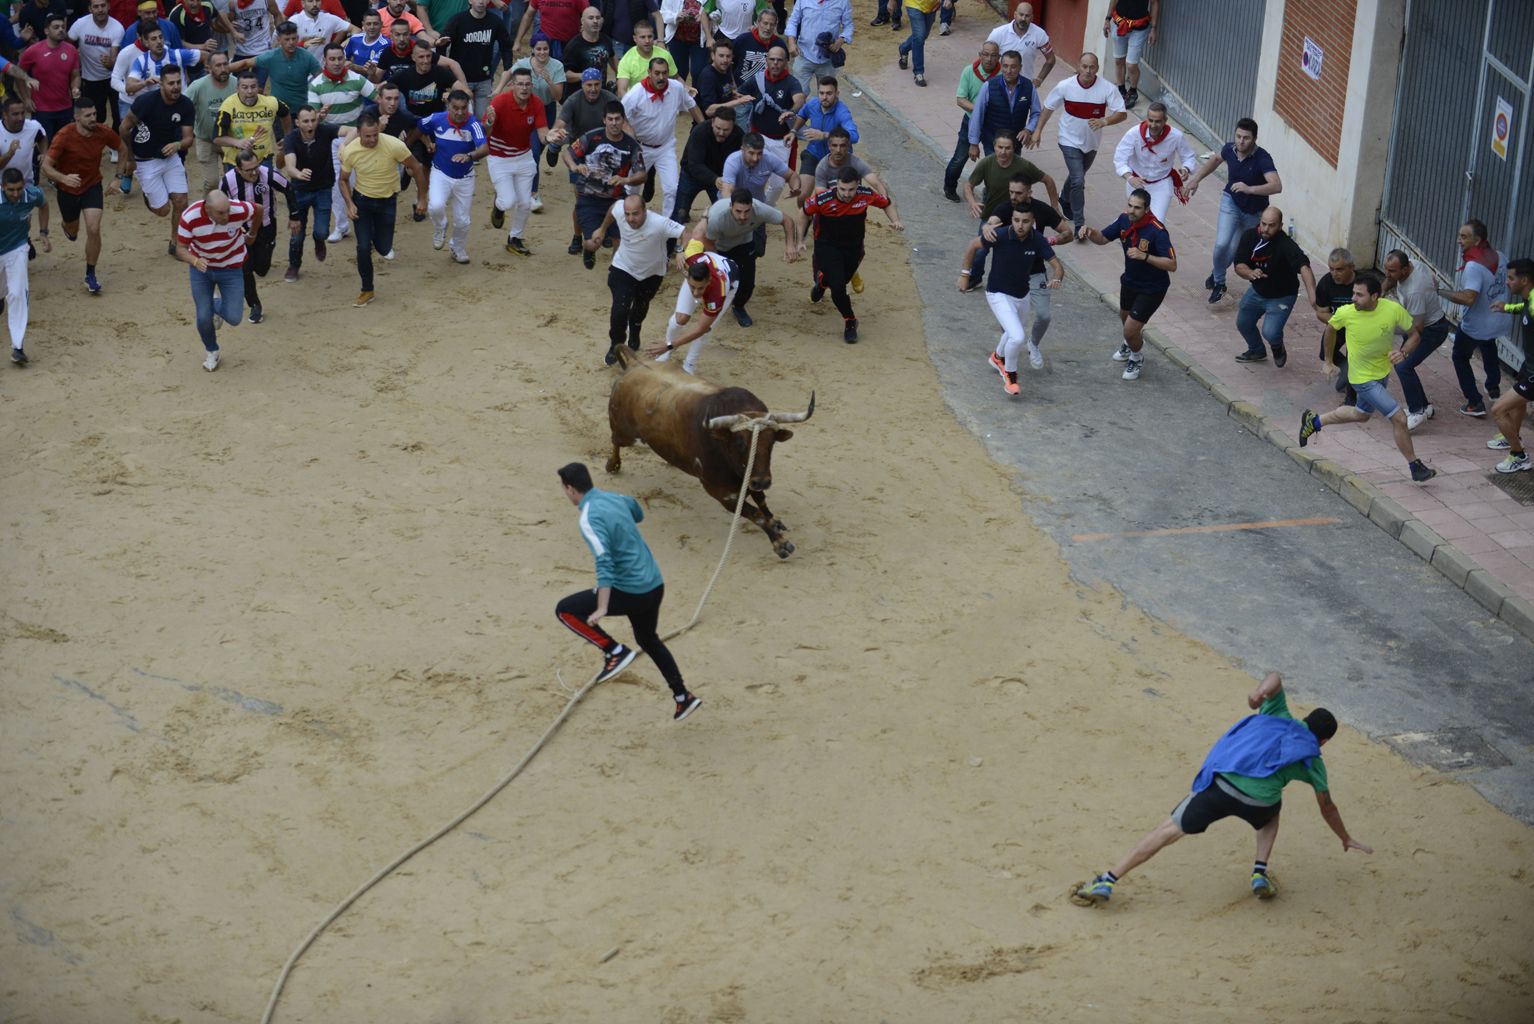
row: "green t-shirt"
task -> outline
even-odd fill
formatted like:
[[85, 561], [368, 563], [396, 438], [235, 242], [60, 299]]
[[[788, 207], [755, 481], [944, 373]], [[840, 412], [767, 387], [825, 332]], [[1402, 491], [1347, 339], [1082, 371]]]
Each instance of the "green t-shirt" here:
[[[1280, 803], [1284, 786], [1293, 781], [1301, 781], [1311, 785], [1316, 792], [1326, 792], [1329, 788], [1324, 763], [1319, 755], [1310, 760], [1309, 765], [1302, 761], [1287, 766], [1270, 776], [1258, 778], [1231, 773], [1220, 773], [1219, 777], [1246, 795], [1265, 804]], [[1292, 719], [1284, 693], [1280, 690], [1261, 705], [1257, 713]], [[1349, 342], [1351, 349], [1352, 337], [1350, 333]]]
[[296, 114], [299, 108], [308, 102], [308, 83], [310, 78], [321, 71], [321, 63], [312, 53], [301, 47], [297, 48], [291, 58], [286, 57], [280, 47], [266, 52], [256, 58], [256, 64], [269, 75], [270, 94], [284, 103]]
[[1338, 330], [1346, 330], [1349, 384], [1355, 385], [1388, 378], [1393, 368], [1389, 358], [1395, 335], [1411, 333], [1413, 319], [1404, 307], [1392, 300], [1380, 298], [1375, 309], [1365, 312], [1352, 305], [1343, 306], [1330, 318], [1329, 325]]
[[974, 103], [979, 93], [989, 79], [982, 81], [976, 73], [972, 64], [962, 71], [956, 91], [956, 97]]
[[234, 76], [229, 76], [224, 86], [218, 86], [210, 75], [205, 75], [187, 86], [184, 94], [192, 101], [195, 110], [194, 137], [208, 142], [214, 138], [218, 112], [224, 100], [236, 93], [238, 83]]
[[617, 76], [621, 79], [627, 79], [631, 86], [635, 86], [648, 75], [649, 62], [659, 56], [667, 61], [669, 76], [675, 77], [678, 71], [675, 61], [668, 51], [657, 43], [653, 46], [651, 54], [648, 58], [643, 56], [636, 47], [630, 47], [619, 62]]
[[1000, 205], [1008, 200], [1008, 183], [1014, 174], [1023, 173], [1032, 187], [1042, 180], [1045, 175], [1038, 167], [1020, 156], [1015, 156], [1009, 166], [1003, 168], [992, 154], [984, 157], [978, 161], [969, 178], [970, 184], [975, 187], [984, 186], [984, 198], [982, 202], [982, 220], [990, 217]]
[[447, 25], [451, 18], [468, 9], [468, 0], [424, 0], [424, 6], [433, 29], [440, 34], [446, 31]]

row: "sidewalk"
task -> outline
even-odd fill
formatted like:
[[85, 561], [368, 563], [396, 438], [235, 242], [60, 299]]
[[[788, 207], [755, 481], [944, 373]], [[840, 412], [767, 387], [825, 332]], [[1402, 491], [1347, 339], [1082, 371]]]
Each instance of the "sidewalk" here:
[[[1306, 308], [1296, 309], [1286, 332], [1292, 359], [1282, 371], [1269, 363], [1249, 365], [1233, 362], [1245, 346], [1234, 328], [1234, 314], [1245, 283], [1232, 273], [1227, 278], [1232, 292], [1212, 306], [1201, 284], [1209, 273], [1221, 184], [1211, 178], [1188, 205], [1174, 204], [1167, 218], [1181, 266], [1147, 333], [1158, 350], [1147, 359], [1146, 373], [1186, 371], [1206, 386], [1247, 428], [1277, 444], [1360, 511], [1525, 635], [1534, 638], [1534, 506], [1524, 506], [1490, 482], [1500, 455], [1484, 446], [1497, 430], [1490, 420], [1459, 416], [1460, 395], [1446, 344], [1418, 369], [1437, 415], [1413, 434], [1417, 454], [1439, 472], [1426, 486], [1411, 483], [1388, 424], [1376, 418], [1364, 426], [1334, 427], [1317, 436], [1302, 453], [1295, 438], [1302, 409], [1333, 409], [1339, 400], [1313, 358], [1322, 330]], [[896, 62], [896, 45], [906, 34], [860, 27], [842, 95], [859, 91], [947, 161], [953, 150], [961, 113], [954, 102], [958, 76], [999, 19], [978, 4], [964, 4], [949, 36], [930, 35], [926, 44], [926, 89], [918, 88]], [[1105, 130], [1099, 156], [1086, 181], [1087, 224], [1104, 226], [1122, 211], [1124, 184], [1113, 174], [1112, 150], [1123, 133], [1137, 125], [1149, 100], [1143, 97], [1126, 122]], [[1117, 245], [1068, 244], [1058, 250], [1070, 273], [1088, 283], [1116, 310], [1122, 255]], [[1063, 185], [1066, 170], [1050, 127], [1040, 147], [1022, 154]], [[940, 171], [927, 183], [899, 183], [898, 200], [942, 203]], [[955, 246], [972, 223], [962, 205], [954, 205]], [[1075, 70], [1058, 62], [1042, 92]], [[1309, 252], [1316, 275], [1326, 274], [1326, 252]], [[1282, 192], [1273, 201], [1281, 208], [1303, 200]], [[1372, 263], [1372, 254], [1356, 253], [1361, 267]]]

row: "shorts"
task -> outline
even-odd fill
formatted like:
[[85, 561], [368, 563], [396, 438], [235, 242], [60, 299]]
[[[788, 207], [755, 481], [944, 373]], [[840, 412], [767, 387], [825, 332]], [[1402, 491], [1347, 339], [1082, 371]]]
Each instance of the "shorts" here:
[[1228, 784], [1217, 776], [1207, 788], [1184, 798], [1171, 813], [1172, 820], [1185, 835], [1201, 834], [1214, 822], [1227, 817], [1239, 817], [1256, 829], [1260, 829], [1277, 817], [1281, 809], [1281, 802], [1270, 805], [1255, 805], [1237, 798], [1227, 791]]
[[1520, 375], [1513, 385], [1513, 391], [1521, 398], [1528, 402], [1534, 402], [1534, 376]]
[[142, 192], [152, 208], [157, 209], [164, 207], [169, 201], [170, 195], [186, 195], [188, 188], [184, 165], [178, 156], [137, 161], [135, 176], [139, 180]]
[[95, 209], [99, 210], [103, 208], [103, 185], [99, 181], [79, 194], [71, 194], [61, 188], [56, 190], [59, 211], [62, 221], [67, 224], [75, 223], [80, 219], [81, 211], [85, 209]]
[[1143, 324], [1147, 323], [1162, 303], [1167, 293], [1163, 291], [1159, 292], [1143, 292], [1121, 283], [1121, 288], [1119, 308], [1122, 312], [1126, 312], [1129, 318]]
[[1150, 30], [1149, 26], [1131, 32], [1126, 35], [1118, 35], [1110, 25], [1110, 33], [1114, 59], [1125, 59], [1128, 64], [1138, 65], [1148, 40]]
[[1401, 407], [1389, 392], [1386, 386], [1388, 378], [1378, 380], [1352, 384], [1356, 393], [1355, 408], [1366, 414], [1377, 413], [1389, 420]]
[[800, 151], [799, 173], [813, 177], [821, 157], [809, 153], [807, 147]]

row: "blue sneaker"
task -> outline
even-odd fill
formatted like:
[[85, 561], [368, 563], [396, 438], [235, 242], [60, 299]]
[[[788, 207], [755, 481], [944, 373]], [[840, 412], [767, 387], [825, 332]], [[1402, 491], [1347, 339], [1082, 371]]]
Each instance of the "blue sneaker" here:
[[1100, 903], [1105, 903], [1110, 900], [1115, 882], [1107, 878], [1105, 874], [1100, 874], [1092, 880], [1079, 886], [1072, 895], [1072, 901], [1078, 905], [1087, 906], [1094, 906]]
[[89, 293], [93, 295], [100, 295], [102, 288], [94, 273], [87, 273], [84, 278], [84, 283]]
[[1302, 415], [1298, 438], [1300, 447], [1305, 447], [1312, 436], [1321, 430], [1321, 425], [1319, 416], [1311, 410], [1306, 409]]
[[1278, 891], [1275, 883], [1266, 873], [1254, 872], [1251, 876], [1250, 883], [1253, 894], [1260, 899], [1266, 900], [1275, 897]]
[[132, 175], [119, 175], [119, 187], [120, 191], [123, 195], [127, 195], [131, 193], [132, 183]]

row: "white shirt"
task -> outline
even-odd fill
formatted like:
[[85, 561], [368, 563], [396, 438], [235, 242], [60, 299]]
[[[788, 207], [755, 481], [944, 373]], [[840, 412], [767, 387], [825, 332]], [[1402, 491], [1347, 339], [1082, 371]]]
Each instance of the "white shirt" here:
[[614, 202], [611, 212], [619, 231], [620, 243], [611, 261], [611, 266], [627, 273], [638, 280], [665, 275], [668, 265], [666, 242], [671, 239], [679, 239], [685, 230], [683, 225], [652, 212], [647, 212], [644, 222], [637, 229], [630, 226], [624, 217], [624, 201]]
[[97, 26], [92, 16], [86, 15], [76, 20], [68, 30], [68, 37], [76, 46], [79, 52], [81, 77], [89, 81], [100, 81], [111, 77], [112, 67], [105, 62], [112, 50], [120, 46], [124, 33], [124, 27], [114, 18], [108, 16], [106, 26]]
[[22, 171], [27, 185], [35, 185], [34, 158], [40, 140], [46, 144], [46, 136], [44, 130], [39, 122], [30, 118], [25, 120], [20, 132], [12, 133], [0, 123], [0, 154], [7, 152], [14, 141], [20, 143], [14, 155], [0, 167], [14, 167]]
[[694, 109], [697, 105], [684, 84], [675, 79], [670, 79], [666, 91], [660, 99], [654, 99], [642, 81], [631, 87], [622, 100], [634, 136], [642, 145], [653, 149], [669, 145], [675, 147], [675, 125], [678, 115], [683, 111]]
[[115, 62], [110, 78], [111, 87], [119, 94], [119, 113], [125, 115], [132, 102], [133, 98], [126, 93], [126, 81], [130, 68], [137, 57], [146, 53], [135, 44], [131, 44], [121, 49]]
[[1101, 129], [1091, 130], [1086, 122], [1093, 118], [1101, 119], [1112, 113], [1125, 112], [1125, 105], [1117, 87], [1099, 74], [1090, 88], [1082, 88], [1078, 76], [1073, 76], [1058, 83], [1050, 92], [1043, 103], [1047, 109], [1061, 112], [1058, 128], [1058, 145], [1088, 152], [1097, 150], [1101, 141]]
[[[756, 0], [715, 0], [715, 9], [711, 16], [726, 39], [730, 41], [751, 30], [756, 12]], [[777, 30], [781, 32], [783, 25]]]
[[1041, 59], [1054, 53], [1047, 33], [1037, 23], [1031, 23], [1026, 32], [1020, 35], [1016, 32], [1014, 22], [1009, 21], [999, 26], [988, 35], [987, 41], [996, 42], [1003, 54], [1010, 50], [1018, 52], [1021, 58], [1022, 74], [1030, 79], [1035, 78]]
[[323, 48], [337, 33], [344, 32], [350, 34], [351, 26], [348, 22], [322, 9], [316, 16], [311, 17], [302, 9], [288, 19], [298, 28], [298, 35], [300, 42], [318, 38], [318, 42], [309, 43], [306, 48], [317, 57], [322, 58]]
[[1115, 149], [1115, 172], [1120, 178], [1132, 172], [1148, 183], [1157, 182], [1167, 177], [1174, 168], [1179, 169], [1184, 179], [1196, 168], [1196, 157], [1184, 134], [1176, 128], [1168, 124], [1166, 133], [1152, 151], [1147, 149], [1141, 135], [1141, 125], [1135, 125], [1126, 132]]

